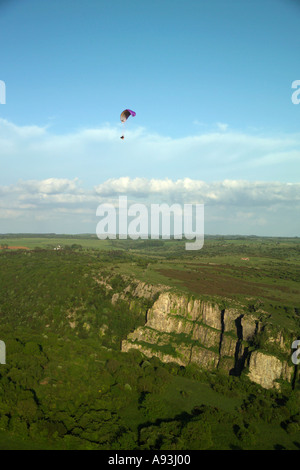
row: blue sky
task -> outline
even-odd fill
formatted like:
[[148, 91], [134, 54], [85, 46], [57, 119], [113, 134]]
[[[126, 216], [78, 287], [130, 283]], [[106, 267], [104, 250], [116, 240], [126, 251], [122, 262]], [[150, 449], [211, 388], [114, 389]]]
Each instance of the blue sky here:
[[[210, 233], [232, 233], [289, 236], [299, 235], [300, 175], [300, 106], [292, 103], [292, 82], [300, 78], [299, 62], [300, 38], [299, 32], [300, 2], [296, 0], [156, 0], [149, 1], [139, 0], [43, 0], [1, 0], [0, 5], [0, 37], [1, 51], [0, 78], [6, 86], [6, 103], [0, 105], [0, 232], [95, 232], [97, 204], [115, 199], [125, 193], [131, 201], [205, 203], [205, 232]], [[127, 121], [124, 142], [119, 139], [123, 131], [119, 118], [121, 111], [128, 107], [138, 114]]]

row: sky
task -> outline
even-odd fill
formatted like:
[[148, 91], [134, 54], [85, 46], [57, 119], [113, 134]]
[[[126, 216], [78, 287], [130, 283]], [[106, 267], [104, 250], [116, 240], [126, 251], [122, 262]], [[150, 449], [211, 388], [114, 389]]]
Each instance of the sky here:
[[[108, 203], [117, 205], [119, 196], [127, 195], [129, 203], [160, 204], [205, 204], [205, 234], [230, 234], [270, 236], [300, 236], [300, 103], [300, 99], [299, 36], [300, 0], [110, 0], [0, 0], [0, 233], [96, 233], [98, 204]], [[127, 108], [134, 110], [137, 116], [128, 118], [124, 129], [120, 121], [120, 113]]]

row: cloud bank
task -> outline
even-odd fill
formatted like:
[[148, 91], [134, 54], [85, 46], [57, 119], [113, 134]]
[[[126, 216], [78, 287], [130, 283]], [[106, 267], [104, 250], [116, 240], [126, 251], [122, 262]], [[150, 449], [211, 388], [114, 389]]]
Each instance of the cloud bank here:
[[153, 133], [144, 128], [129, 126], [125, 134], [125, 141], [119, 140], [123, 127], [107, 123], [97, 128], [81, 129], [65, 134], [57, 134], [48, 126], [27, 125], [21, 126], [0, 118], [0, 232], [43, 232], [72, 233], [95, 232], [97, 222], [96, 213], [97, 206], [105, 201], [117, 204], [119, 195], [127, 195], [129, 203], [139, 202], [148, 205], [152, 203], [205, 204], [205, 233], [217, 234], [248, 234], [278, 236], [299, 236], [300, 182], [300, 134], [271, 136], [263, 133], [248, 133], [231, 130], [227, 123], [218, 122], [210, 132], [174, 138]]
[[216, 234], [248, 234], [272, 236], [292, 236], [299, 235], [300, 183], [260, 182], [253, 182], [238, 180], [227, 180], [209, 183], [199, 180], [187, 178], [175, 180], [120, 177], [108, 180], [86, 190], [78, 178], [66, 179], [49, 178], [44, 180], [34, 180], [20, 181], [10, 186], [0, 186], [0, 233], [18, 232], [95, 233], [97, 221], [96, 210], [99, 204], [107, 202], [117, 205], [119, 196], [127, 195], [129, 205], [138, 202], [149, 206], [153, 203], [182, 204], [205, 204], [205, 233]]
[[125, 141], [119, 139], [123, 131], [121, 125], [104, 124], [98, 128], [81, 129], [65, 134], [56, 134], [50, 126], [20, 126], [0, 118], [0, 161], [1, 167], [0, 184], [12, 183], [20, 179], [46, 179], [50, 177], [59, 178], [74, 178], [78, 176], [90, 186], [94, 186], [100, 181], [126, 176], [133, 178], [144, 176], [151, 179], [165, 179], [178, 180], [183, 175], [190, 178], [206, 181], [238, 180], [263, 181], [298, 182], [300, 171], [300, 134], [283, 135], [271, 135], [258, 131], [250, 133], [231, 130], [229, 124], [217, 123], [212, 130], [197, 134], [174, 138], [153, 133], [144, 128], [129, 126], [125, 133]]

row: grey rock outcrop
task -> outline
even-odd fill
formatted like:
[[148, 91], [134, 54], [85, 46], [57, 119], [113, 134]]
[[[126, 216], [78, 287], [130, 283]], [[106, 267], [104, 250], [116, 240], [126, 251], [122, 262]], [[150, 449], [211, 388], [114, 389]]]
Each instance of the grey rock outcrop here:
[[[192, 363], [205, 370], [219, 369], [229, 374], [239, 375], [246, 364], [249, 368], [248, 376], [251, 380], [266, 388], [279, 387], [278, 379], [285, 380], [291, 382], [293, 374], [293, 367], [285, 360], [267, 352], [255, 351], [249, 352], [249, 347], [258, 334], [264, 329], [261, 321], [252, 314], [246, 314], [242, 308], [235, 307], [222, 309], [217, 303], [199, 299], [193, 299], [167, 291], [160, 294], [158, 298], [147, 312], [146, 324], [132, 332], [122, 343], [122, 352], [133, 348], [139, 350], [148, 357], [157, 356], [162, 362], [174, 362], [182, 366], [186, 366]], [[287, 343], [282, 332], [277, 332], [270, 336], [269, 342], [277, 347], [280, 352], [284, 351]]]

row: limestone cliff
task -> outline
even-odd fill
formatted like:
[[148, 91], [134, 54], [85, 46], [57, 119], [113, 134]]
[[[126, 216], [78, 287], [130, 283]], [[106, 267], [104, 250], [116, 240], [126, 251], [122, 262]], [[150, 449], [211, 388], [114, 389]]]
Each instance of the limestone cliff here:
[[281, 379], [291, 382], [293, 376], [294, 368], [288, 365], [287, 362], [283, 361], [272, 355], [268, 355], [263, 353], [259, 351], [255, 351], [250, 355], [249, 372], [249, 379], [259, 384], [265, 388], [270, 388], [274, 387], [279, 388], [279, 383], [276, 381]]
[[[293, 368], [288, 359], [288, 341], [281, 332], [268, 327], [258, 318], [251, 314], [246, 314], [242, 307], [221, 308], [218, 304], [211, 301], [196, 299], [191, 299], [186, 296], [168, 292], [162, 292], [147, 313], [146, 324], [128, 335], [127, 339], [122, 342], [122, 351], [126, 352], [130, 349], [134, 348], [139, 350], [149, 357], [156, 356], [164, 362], [175, 362], [182, 366], [193, 363], [206, 370], [212, 370], [219, 369], [229, 374], [238, 375], [247, 367], [249, 379], [266, 388], [279, 387], [277, 380], [284, 380], [291, 381], [293, 377]], [[269, 328], [264, 344], [267, 351], [261, 351], [259, 341], [263, 334]], [[269, 354], [268, 347], [272, 350], [274, 354]], [[286, 357], [282, 358], [284, 352]]]

